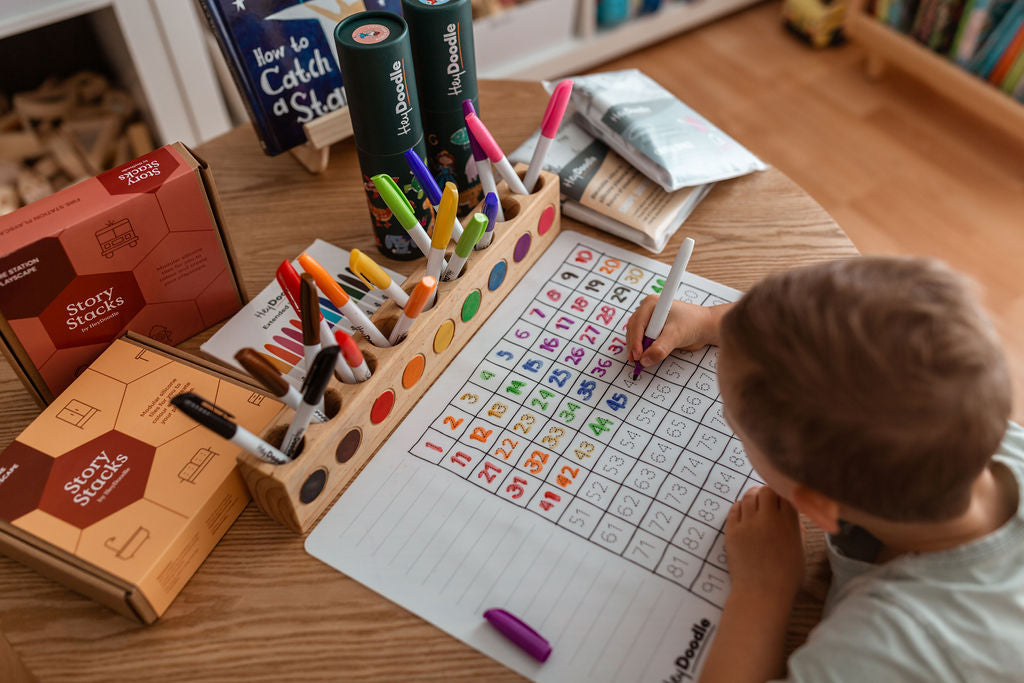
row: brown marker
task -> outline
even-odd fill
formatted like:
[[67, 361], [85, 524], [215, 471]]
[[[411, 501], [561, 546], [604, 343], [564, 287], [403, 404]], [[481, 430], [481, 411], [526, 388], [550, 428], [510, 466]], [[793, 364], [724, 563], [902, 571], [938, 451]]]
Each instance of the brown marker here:
[[[293, 409], [298, 408], [302, 401], [302, 394], [296, 387], [289, 383], [267, 359], [254, 349], [250, 348], [243, 348], [235, 354], [236, 361], [268, 390], [274, 396]], [[325, 423], [328, 419], [320, 407], [314, 414], [314, 420]]]
[[308, 273], [303, 273], [300, 282], [300, 314], [304, 352], [305, 366], [308, 372], [315, 357], [320, 350], [320, 327], [319, 323], [321, 315], [317, 288], [313, 276]]

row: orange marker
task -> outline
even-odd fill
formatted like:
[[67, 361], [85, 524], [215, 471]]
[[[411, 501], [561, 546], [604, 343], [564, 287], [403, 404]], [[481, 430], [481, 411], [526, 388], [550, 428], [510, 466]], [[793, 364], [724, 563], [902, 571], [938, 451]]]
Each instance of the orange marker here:
[[340, 348], [345, 361], [353, 374], [356, 382], [362, 382], [370, 379], [372, 373], [366, 362], [362, 353], [352, 336], [341, 330], [335, 332], [336, 340]]
[[396, 323], [389, 340], [392, 345], [400, 343], [406, 337], [413, 323], [432, 296], [437, 286], [437, 279], [427, 276], [418, 283], [410, 296], [402, 315]]
[[336, 306], [355, 328], [361, 332], [374, 346], [385, 347], [390, 345], [387, 340], [379, 330], [334, 279], [317, 261], [304, 252], [297, 259], [304, 270], [312, 276], [321, 292]]

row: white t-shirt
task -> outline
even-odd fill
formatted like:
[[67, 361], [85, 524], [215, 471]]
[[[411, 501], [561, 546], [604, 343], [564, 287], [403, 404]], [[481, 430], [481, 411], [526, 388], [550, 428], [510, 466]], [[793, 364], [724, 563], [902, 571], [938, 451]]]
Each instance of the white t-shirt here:
[[883, 683], [891, 681], [933, 683], [944, 681], [981, 682], [1024, 681], [1024, 428], [1011, 422], [994, 460], [1009, 468], [1017, 482], [1019, 503], [1016, 514], [995, 532], [963, 546], [938, 552], [905, 555], [880, 565], [858, 560], [850, 543], [830, 540], [829, 553], [834, 578], [822, 621], [811, 633], [807, 643], [794, 652], [788, 661], [788, 682], [827, 682], [831, 681]]

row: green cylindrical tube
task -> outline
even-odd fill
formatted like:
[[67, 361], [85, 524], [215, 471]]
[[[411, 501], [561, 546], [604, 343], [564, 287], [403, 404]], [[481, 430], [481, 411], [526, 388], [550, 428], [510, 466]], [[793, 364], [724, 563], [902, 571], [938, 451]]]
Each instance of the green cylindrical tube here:
[[426, 142], [428, 165], [442, 188], [446, 182], [454, 182], [460, 190], [459, 215], [464, 215], [481, 201], [482, 193], [463, 117], [462, 102], [469, 98], [479, 113], [471, 0], [402, 0], [403, 13], [409, 27]]
[[380, 197], [371, 179], [374, 174], [385, 173], [393, 177], [413, 206], [422, 225], [429, 231], [433, 217], [428, 201], [401, 154], [412, 147], [422, 156], [426, 153], [408, 27], [403, 18], [390, 12], [368, 11], [351, 15], [340, 22], [335, 29], [335, 37], [363, 181], [379, 251], [392, 258], [406, 260], [420, 257], [420, 251]]

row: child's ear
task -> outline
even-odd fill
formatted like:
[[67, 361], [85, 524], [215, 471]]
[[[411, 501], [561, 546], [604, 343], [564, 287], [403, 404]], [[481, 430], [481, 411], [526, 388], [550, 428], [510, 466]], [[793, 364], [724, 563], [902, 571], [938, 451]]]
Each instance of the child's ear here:
[[794, 507], [827, 533], [834, 534], [839, 534], [840, 504], [821, 493], [805, 486], [798, 484], [793, 488], [791, 501]]

